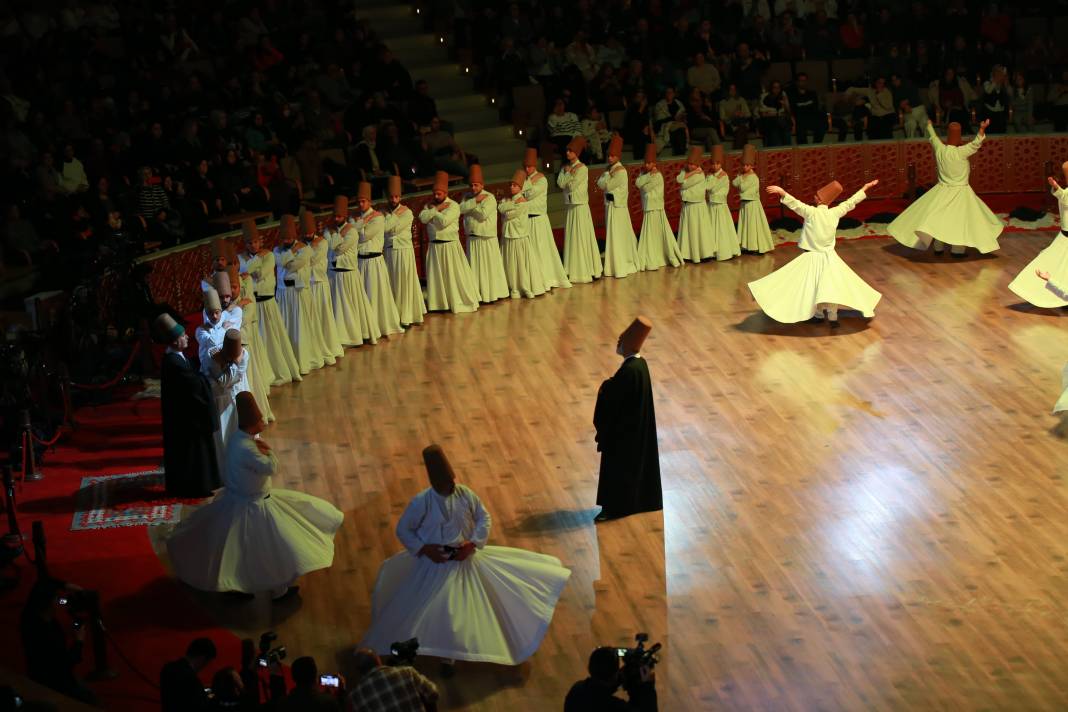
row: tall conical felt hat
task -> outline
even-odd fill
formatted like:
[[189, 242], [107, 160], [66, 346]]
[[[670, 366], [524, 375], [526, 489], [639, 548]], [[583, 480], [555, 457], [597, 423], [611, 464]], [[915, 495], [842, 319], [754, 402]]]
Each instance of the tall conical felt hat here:
[[156, 341], [163, 343], [170, 343], [185, 333], [184, 327], [180, 324], [168, 313], [162, 313], [155, 319], [153, 330]]
[[652, 322], [646, 317], [638, 315], [621, 335], [621, 343], [624, 353], [638, 353], [652, 328]]
[[477, 183], [484, 184], [483, 174], [482, 169], [480, 164], [472, 164], [469, 168], [469, 174], [468, 183], [471, 184]]
[[227, 360], [233, 361], [237, 359], [241, 352], [242, 339], [240, 329], [228, 329], [225, 333], [222, 349], [224, 356]]
[[722, 165], [724, 161], [724, 150], [722, 144], [716, 144], [712, 147], [711, 154], [713, 163], [716, 163]]
[[657, 146], [654, 141], [646, 144], [644, 158], [644, 163], [657, 163], [658, 151]]
[[425, 467], [429, 477], [432, 482], [436, 479], [444, 476], [450, 479], [455, 479], [455, 475], [450, 463], [441, 446], [434, 444], [425, 448], [422, 453]]
[[347, 218], [349, 214], [349, 209], [348, 198], [344, 195], [339, 195], [334, 197], [334, 216]]
[[447, 192], [449, 183], [449, 174], [444, 171], [437, 171], [434, 178], [433, 189], [435, 191]]
[[587, 145], [587, 140], [582, 136], [576, 136], [572, 138], [567, 146], [567, 150], [571, 151], [578, 156], [584, 151]]
[[372, 196], [372, 185], [368, 182], [362, 181], [358, 183], [357, 190], [357, 199], [365, 199], [371, 202]]
[[751, 144], [744, 144], [742, 155], [742, 164], [755, 165], [757, 161], [757, 149], [755, 145]]
[[524, 154], [523, 165], [525, 167], [535, 167], [539, 165], [539, 154], [537, 148], [531, 147], [527, 147]]
[[1068, 161], [1065, 161], [1062, 165], [1062, 171], [1066, 182], [1068, 182]]
[[231, 287], [232, 298], [237, 299], [241, 293], [241, 279], [237, 264], [232, 263], [227, 266], [225, 271], [228, 274]]
[[212, 284], [220, 297], [223, 296], [232, 297], [233, 294], [230, 277], [227, 271], [218, 270], [213, 275]]
[[387, 184], [387, 191], [389, 195], [400, 195], [402, 192], [402, 181], [400, 175], [392, 175], [388, 177]]
[[297, 233], [296, 218], [292, 215], [287, 213], [281, 216], [279, 226], [279, 239], [283, 242], [290, 242], [296, 239]]
[[222, 310], [221, 302], [219, 294], [214, 287], [208, 285], [203, 290], [203, 304], [206, 311]]
[[687, 157], [687, 162], [698, 165], [702, 164], [703, 154], [703, 149], [699, 146], [694, 146], [690, 148]]
[[263, 417], [257, 402], [251, 392], [247, 391], [242, 391], [237, 394], [235, 398], [236, 408], [238, 420], [238, 427], [243, 430], [251, 429], [263, 422]]
[[213, 259], [217, 259], [221, 257], [226, 259], [228, 263], [234, 263], [237, 259], [237, 252], [235, 247], [231, 241], [225, 238], [217, 238], [211, 242], [211, 254]]
[[623, 146], [623, 138], [617, 133], [612, 135], [607, 152], [606, 156], [615, 156], [618, 158], [622, 158]]
[[958, 122], [951, 122], [947, 128], [947, 138], [946, 143], [947, 145], [958, 146], [962, 145], [962, 125]]
[[843, 189], [842, 185], [837, 181], [832, 181], [819, 189], [816, 193], [819, 202], [825, 205], [830, 206], [838, 197], [842, 193]]
[[522, 188], [527, 178], [526, 171], [523, 169], [518, 169], [514, 174], [511, 180], [511, 182]]
[[318, 228], [316, 216], [312, 211], [306, 209], [301, 215], [301, 231], [303, 235], [314, 235], [318, 233]]
[[247, 219], [241, 222], [241, 226], [244, 242], [250, 242], [254, 239], [259, 236], [258, 227], [253, 219]]

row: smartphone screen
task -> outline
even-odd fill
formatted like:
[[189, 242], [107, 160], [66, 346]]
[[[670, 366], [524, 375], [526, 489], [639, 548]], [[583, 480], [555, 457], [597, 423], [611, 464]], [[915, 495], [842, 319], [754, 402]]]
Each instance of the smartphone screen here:
[[624, 658], [629, 651], [629, 649], [625, 648], [617, 648], [617, 656], [620, 658]]
[[258, 661], [259, 666], [264, 668], [268, 667], [268, 661], [264, 658], [260, 657]]
[[335, 675], [326, 674], [322, 674], [320, 677], [320, 685], [328, 687], [339, 687], [339, 677]]

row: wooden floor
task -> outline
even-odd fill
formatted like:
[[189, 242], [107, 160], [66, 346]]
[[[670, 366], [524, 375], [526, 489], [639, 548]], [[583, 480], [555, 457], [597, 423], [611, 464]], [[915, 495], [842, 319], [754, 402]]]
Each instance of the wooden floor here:
[[[204, 595], [196, 599], [242, 636], [273, 628], [292, 655], [313, 654], [323, 669], [349, 672], [350, 651], [368, 625], [370, 595], [380, 561], [399, 550], [392, 528], [408, 499], [427, 484], [419, 452], [429, 442], [443, 443], [461, 479], [478, 491], [495, 519], [490, 541], [557, 555], [573, 572], [541, 650], [519, 669], [461, 663], [455, 679], [441, 681], [431, 660], [421, 665], [441, 685], [444, 710], [559, 710], [568, 685], [584, 676], [588, 652], [597, 645], [624, 645], [639, 630], [665, 645], [657, 680], [662, 710], [980, 710], [1068, 709], [1068, 443], [1052, 432], [1061, 369], [1068, 356], [1068, 314], [1021, 307], [1006, 285], [1052, 234], [1004, 237], [1000, 253], [963, 260], [918, 256], [885, 239], [840, 244], [839, 253], [884, 296], [873, 322], [848, 317], [835, 333], [822, 324], [778, 325], [760, 314], [745, 285], [796, 256], [796, 249], [573, 287], [538, 299], [499, 303], [465, 316], [435, 316], [403, 336], [349, 352], [338, 364], [270, 394], [280, 421], [265, 434], [284, 464], [275, 486], [301, 489], [332, 501], [346, 512], [333, 569], [304, 577], [300, 604], [274, 612], [266, 601], [238, 607]], [[665, 500], [665, 511], [594, 526], [597, 462], [591, 420], [597, 387], [616, 368], [615, 335], [639, 312], [656, 324], [644, 351], [654, 380]]]

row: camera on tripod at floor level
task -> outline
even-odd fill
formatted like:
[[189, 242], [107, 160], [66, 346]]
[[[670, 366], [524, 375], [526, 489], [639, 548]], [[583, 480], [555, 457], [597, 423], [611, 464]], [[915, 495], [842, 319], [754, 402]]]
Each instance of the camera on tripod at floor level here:
[[410, 638], [412, 639], [392, 643], [390, 647], [391, 657], [388, 664], [391, 666], [413, 666], [416, 659], [419, 647], [419, 643], [418, 638]]

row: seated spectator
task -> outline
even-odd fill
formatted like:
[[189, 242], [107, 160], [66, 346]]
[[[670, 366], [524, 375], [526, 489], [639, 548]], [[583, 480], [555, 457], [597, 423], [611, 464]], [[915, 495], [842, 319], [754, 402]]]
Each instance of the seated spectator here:
[[59, 189], [62, 194], [69, 195], [86, 192], [89, 188], [89, 182], [83, 164], [75, 157], [73, 145], [68, 143], [64, 147], [63, 163], [59, 175]]
[[1068, 131], [1068, 68], [1063, 68], [1060, 73], [1059, 79], [1051, 85], [1046, 98], [1052, 106], [1052, 113], [1054, 130], [1058, 132]]
[[627, 103], [623, 130], [622, 134], [626, 143], [631, 145], [635, 160], [644, 158], [646, 144], [655, 142], [652, 128], [650, 108], [645, 93], [639, 89], [633, 93]]
[[331, 110], [342, 110], [355, 99], [356, 95], [349, 83], [344, 71], [338, 64], [333, 62], [328, 64], [325, 71], [316, 78], [315, 85]]
[[1008, 122], [1008, 116], [1012, 91], [1008, 81], [1008, 73], [1005, 67], [1001, 65], [995, 65], [991, 71], [990, 78], [983, 85], [983, 95], [981, 99], [981, 119], [989, 119], [990, 123], [986, 130], [990, 134], [1006, 133]]
[[272, 213], [277, 216], [284, 214], [295, 214], [299, 213], [300, 195], [295, 184], [286, 178], [281, 169], [280, 161], [282, 156], [279, 151], [273, 150], [264, 153], [255, 155], [257, 159], [256, 171], [257, 183], [267, 197]]
[[612, 133], [608, 129], [603, 117], [596, 106], [591, 105], [588, 113], [581, 123], [583, 134], [586, 138], [591, 156], [598, 162], [604, 161], [605, 151], [611, 139]]
[[278, 143], [278, 139], [265, 120], [264, 113], [257, 111], [252, 114], [252, 120], [250, 124], [246, 129], [244, 133], [244, 145], [251, 150], [258, 152], [265, 152], [270, 146]]
[[862, 94], [866, 96], [869, 112], [869, 116], [867, 133], [869, 139], [880, 140], [892, 138], [893, 129], [898, 119], [897, 109], [891, 91], [887, 88], [885, 78], [877, 76], [871, 88], [854, 87], [848, 88], [847, 93]]
[[818, 144], [822, 143], [827, 127], [826, 114], [822, 107], [819, 95], [808, 87], [808, 77], [806, 73], [801, 72], [796, 75], [794, 84], [786, 92], [789, 105], [793, 118], [798, 145], [808, 144], [808, 134], [812, 134], [814, 143]]
[[1012, 122], [1015, 132], [1020, 133], [1033, 131], [1035, 123], [1034, 116], [1034, 92], [1023, 73], [1018, 71], [1013, 78], [1013, 84], [1011, 92], [1011, 106]]
[[770, 147], [790, 144], [791, 123], [789, 102], [782, 90], [781, 84], [778, 80], [773, 80], [759, 102], [757, 112], [759, 128], [763, 138], [764, 147]]
[[[591, 86], [591, 98], [596, 105], [606, 112], [619, 110], [624, 108], [621, 83], [613, 67], [609, 64], [604, 64], [601, 68], [595, 80]], [[621, 128], [613, 126], [613, 129]]]
[[276, 706], [277, 712], [340, 712], [341, 708], [339, 697], [344, 695], [344, 683], [339, 678], [339, 686], [329, 691], [321, 687], [319, 672], [314, 659], [310, 657], [300, 657], [293, 661], [291, 671], [294, 687], [284, 699], [278, 701]]
[[210, 164], [206, 158], [202, 158], [196, 165], [188, 178], [188, 185], [186, 192], [191, 199], [202, 204], [204, 213], [209, 216], [218, 216], [224, 212], [222, 194], [216, 189], [214, 181], [210, 173]]
[[139, 184], [137, 190], [137, 212], [146, 222], [150, 222], [156, 218], [160, 211], [170, 207], [168, 198], [162, 186], [162, 178], [154, 174], [152, 167], [144, 166], [139, 171]]
[[384, 176], [392, 172], [390, 166], [381, 161], [377, 148], [377, 126], [367, 126], [362, 129], [361, 139], [354, 148], [353, 155], [353, 165], [362, 173], [361, 180], [371, 181], [376, 177]]
[[715, 66], [706, 62], [704, 54], [699, 52], [694, 55], [692, 65], [687, 69], [686, 80], [688, 87], [699, 89], [705, 95], [711, 97], [719, 91], [721, 80], [719, 73]]
[[936, 121], [948, 123], [959, 122], [966, 134], [970, 129], [970, 113], [967, 108], [974, 99], [974, 93], [969, 83], [962, 77], [958, 77], [954, 68], [948, 66], [944, 72], [942, 78], [931, 83], [929, 90], [931, 101], [936, 110]]
[[737, 86], [738, 94], [743, 98], [752, 103], [758, 102], [762, 94], [762, 77], [769, 65], [762, 51], [751, 53], [749, 45], [742, 41], [737, 47], [731, 74], [732, 80]]
[[329, 145], [334, 141], [335, 135], [332, 117], [327, 107], [323, 105], [319, 91], [311, 90], [306, 94], [302, 113], [304, 126], [312, 138], [324, 145]]
[[385, 93], [391, 101], [400, 102], [409, 100], [412, 90], [412, 81], [409, 73], [395, 57], [392, 51], [383, 44], [379, 49], [377, 55], [377, 62], [370, 67], [370, 72], [372, 88]]
[[438, 698], [437, 688], [432, 682], [410, 666], [384, 667], [377, 654], [369, 649], [363, 648], [356, 651], [355, 667], [358, 676], [352, 688], [348, 701], [350, 710], [411, 710], [432, 709]]
[[598, 47], [596, 53], [596, 61], [602, 68], [608, 66], [617, 71], [627, 60], [627, 54], [618, 37], [614, 34], [610, 34], [605, 40], [604, 44]]
[[429, 85], [426, 80], [420, 79], [415, 84], [415, 92], [408, 104], [408, 116], [414, 123], [417, 128], [429, 127], [432, 118], [439, 118], [435, 100], [429, 95]]
[[905, 137], [910, 138], [924, 137], [926, 131], [926, 124], [928, 120], [928, 115], [925, 107], [921, 100], [919, 92], [915, 85], [906, 77], [895, 75], [891, 77], [890, 87], [893, 97], [894, 104], [898, 111], [903, 125]]
[[416, 174], [418, 162], [418, 153], [412, 148], [411, 141], [406, 141], [401, 138], [398, 126], [392, 122], [384, 124], [380, 133], [376, 140], [375, 151], [379, 159], [379, 166], [385, 166], [388, 171], [395, 165], [400, 175], [407, 178]]
[[12, 204], [7, 207], [4, 228], [4, 244], [7, 255], [5, 259], [10, 260], [12, 254], [19, 256], [16, 261], [28, 264], [34, 264], [39, 262], [58, 251], [58, 245], [53, 241], [41, 239], [33, 223], [22, 217], [19, 205]]
[[[223, 201], [223, 213], [235, 213], [244, 210], [266, 210], [269, 206], [269, 193], [258, 184], [254, 166], [242, 159], [235, 148], [226, 151], [222, 165], [217, 170], [214, 183]], [[257, 151], [254, 155], [263, 155]]]
[[732, 147], [736, 150], [742, 149], [748, 141], [751, 117], [752, 117], [748, 101], [739, 95], [737, 85], [733, 83], [728, 85], [727, 96], [719, 102], [719, 115], [721, 123], [721, 130], [724, 136], [730, 135], [733, 139]]
[[674, 87], [670, 86], [664, 90], [662, 98], [654, 105], [651, 114], [652, 124], [658, 146], [671, 145], [673, 155], [677, 156], [685, 154], [689, 143], [686, 110], [682, 103], [677, 99]]
[[160, 673], [160, 694], [163, 712], [205, 712], [210, 709], [210, 701], [204, 685], [198, 675], [217, 655], [216, 645], [208, 638], [197, 638], [190, 643], [183, 657], [164, 665]]
[[864, 29], [858, 19], [856, 14], [851, 12], [847, 16], [845, 21], [840, 25], [839, 32], [839, 40], [843, 56], [852, 57], [862, 57], [864, 52], [865, 44], [865, 38]]
[[189, 35], [185, 28], [179, 26], [176, 15], [168, 12], [164, 20], [164, 27], [159, 37], [164, 61], [171, 62], [185, 62], [199, 55], [199, 47]]
[[52, 151], [44, 151], [41, 155], [40, 162], [34, 171], [37, 185], [38, 195], [44, 202], [51, 202], [61, 195], [61, 175], [55, 165]]
[[422, 134], [421, 139], [422, 150], [429, 155], [436, 170], [445, 171], [452, 175], [459, 175], [466, 179], [469, 174], [468, 166], [469, 158], [455, 141], [453, 136], [441, 128], [439, 119], [433, 118], [429, 130]]
[[717, 129], [719, 121], [716, 109], [707, 95], [697, 88], [692, 88], [689, 94], [687, 104], [687, 121], [690, 137], [693, 142], [703, 144], [706, 148], [720, 143], [720, 139]]
[[587, 82], [593, 79], [599, 70], [599, 66], [594, 49], [587, 43], [585, 33], [581, 31], [575, 33], [573, 41], [565, 48], [565, 61], [577, 68]]
[[573, 137], [582, 135], [582, 128], [579, 118], [573, 113], [566, 110], [564, 100], [559, 98], [553, 102], [553, 109], [546, 120], [550, 140], [558, 146], [559, 155], [563, 156], [567, 145]]
[[285, 56], [277, 49], [274, 46], [269, 35], [266, 34], [260, 37], [255, 47], [252, 51], [251, 58], [252, 63], [256, 70], [260, 72], [267, 73], [277, 66], [284, 62]]
[[[61, 582], [43, 577], [34, 583], [20, 617], [19, 624], [28, 677], [35, 682], [62, 694], [89, 704], [96, 703], [95, 695], [78, 680], [74, 671], [75, 667], [81, 660], [85, 637], [85, 626], [74, 626], [69, 620], [61, 624], [59, 618], [59, 600], [65, 589]], [[68, 643], [68, 631], [74, 640], [73, 645]]]
[[777, 16], [777, 24], [772, 33], [772, 39], [777, 55], [781, 60], [796, 61], [804, 58], [803, 39], [802, 33], [795, 25], [793, 15], [787, 10]]

